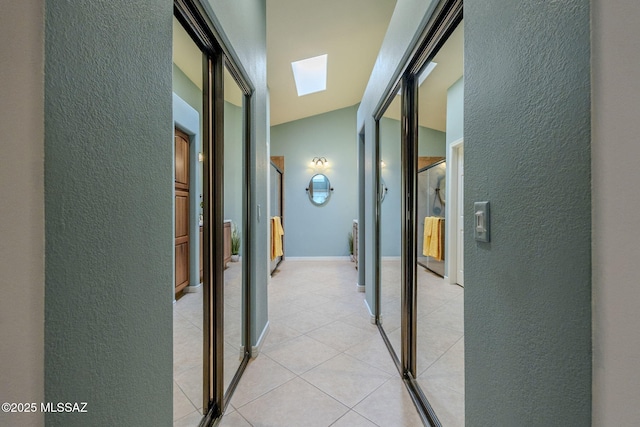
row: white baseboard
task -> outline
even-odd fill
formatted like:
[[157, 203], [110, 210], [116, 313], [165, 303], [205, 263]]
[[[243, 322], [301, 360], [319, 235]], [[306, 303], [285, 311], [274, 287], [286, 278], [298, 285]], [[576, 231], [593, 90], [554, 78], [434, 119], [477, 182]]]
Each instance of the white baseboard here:
[[350, 256], [330, 256], [308, 257], [293, 257], [287, 256], [286, 261], [291, 261], [295, 262], [302, 261], [350, 261]]
[[357, 292], [365, 292], [365, 285], [361, 285], [358, 283], [356, 283], [356, 288]]
[[365, 298], [364, 302], [370, 316], [370, 323], [375, 324], [375, 316], [372, 311], [369, 305], [367, 300]]
[[252, 346], [251, 351], [251, 357], [254, 358], [258, 356], [263, 346], [267, 336], [270, 330], [270, 324], [268, 320], [255, 346]]
[[191, 285], [188, 286], [183, 289], [183, 292], [188, 293], [198, 293], [202, 291], [202, 283], [199, 283], [199, 284], [195, 286]]

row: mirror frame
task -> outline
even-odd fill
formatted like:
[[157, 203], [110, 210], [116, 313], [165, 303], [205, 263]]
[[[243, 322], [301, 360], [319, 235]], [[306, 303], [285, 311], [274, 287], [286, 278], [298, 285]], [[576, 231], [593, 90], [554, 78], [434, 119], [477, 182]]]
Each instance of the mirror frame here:
[[[326, 175], [321, 173], [318, 173], [313, 175], [309, 181], [308, 187], [306, 189], [309, 199], [313, 205], [318, 206], [323, 206], [327, 204], [331, 196], [332, 190], [333, 192], [333, 187], [332, 187], [329, 179]], [[323, 176], [326, 181], [328, 187], [326, 196], [322, 202], [319, 202], [314, 199], [314, 193], [313, 186], [314, 178], [319, 176]]]

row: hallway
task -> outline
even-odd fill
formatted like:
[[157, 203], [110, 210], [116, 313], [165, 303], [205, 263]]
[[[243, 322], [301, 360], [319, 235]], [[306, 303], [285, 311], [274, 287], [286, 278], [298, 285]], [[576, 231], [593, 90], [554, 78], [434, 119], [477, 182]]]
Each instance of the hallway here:
[[[422, 425], [419, 417], [376, 326], [372, 324], [364, 300], [364, 294], [356, 291], [357, 272], [353, 263], [346, 261], [291, 261], [282, 263], [269, 284], [269, 308], [270, 330], [259, 356], [250, 361], [220, 425], [229, 427], [236, 426], [415, 426]], [[195, 312], [200, 308], [201, 294], [188, 294], [176, 303], [174, 315], [181, 334], [194, 327], [192, 339], [181, 339], [185, 344], [185, 351], [177, 351], [174, 368], [177, 372], [174, 385], [174, 427], [196, 426], [201, 417], [198, 410], [201, 382], [198, 369], [190, 368], [192, 380], [185, 380], [188, 369], [180, 369], [181, 360], [196, 362], [201, 353], [196, 343], [198, 318]], [[457, 345], [449, 345], [430, 361], [435, 369], [437, 382], [447, 384], [452, 388], [463, 386], [463, 361], [459, 350], [461, 341], [456, 338]], [[432, 274], [424, 273], [430, 277], [425, 280], [442, 290], [430, 309], [430, 316], [447, 316], [441, 322], [461, 322], [459, 310], [451, 310], [452, 304], [461, 301], [462, 289], [448, 285]], [[464, 425], [464, 408], [449, 390], [433, 403], [444, 426]], [[452, 373], [442, 372], [442, 365], [452, 366]], [[188, 347], [196, 352], [189, 357]], [[192, 321], [184, 326], [184, 318]]]

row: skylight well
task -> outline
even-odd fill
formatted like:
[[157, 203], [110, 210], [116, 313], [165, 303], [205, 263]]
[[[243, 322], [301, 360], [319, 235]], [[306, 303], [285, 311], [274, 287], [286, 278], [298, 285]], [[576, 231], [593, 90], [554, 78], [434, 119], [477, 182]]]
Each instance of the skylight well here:
[[326, 90], [327, 72], [327, 60], [328, 54], [318, 56], [298, 61], [292, 62], [292, 68], [296, 85], [298, 96], [303, 96], [309, 94]]

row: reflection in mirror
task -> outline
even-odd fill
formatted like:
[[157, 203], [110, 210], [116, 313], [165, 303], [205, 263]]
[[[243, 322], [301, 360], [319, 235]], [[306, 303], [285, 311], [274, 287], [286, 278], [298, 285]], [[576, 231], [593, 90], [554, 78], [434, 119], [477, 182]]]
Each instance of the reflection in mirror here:
[[445, 231], [445, 223], [453, 220], [447, 216], [452, 202], [445, 200], [447, 163], [437, 160], [446, 156], [446, 145], [462, 138], [463, 74], [463, 26], [461, 22], [442, 47], [422, 70], [418, 79], [421, 83], [418, 90], [419, 155], [429, 160], [422, 163], [418, 176], [417, 201], [418, 208], [416, 221], [418, 229], [417, 249], [416, 322], [416, 379], [426, 396], [436, 396], [442, 390], [433, 377], [446, 378], [444, 385], [451, 393], [449, 399], [429, 399], [436, 414], [441, 418], [445, 413], [450, 425], [464, 425], [464, 367], [463, 288], [445, 281], [442, 277], [445, 273], [445, 249], [449, 245]]
[[383, 202], [388, 191], [388, 186], [387, 188], [386, 183], [382, 177], [380, 177], [380, 181], [379, 192], [378, 196], [380, 202]]
[[[400, 359], [401, 339], [401, 285], [402, 281], [401, 260], [401, 209], [400, 191], [387, 192], [384, 197], [385, 203], [382, 203], [382, 193], [380, 199], [380, 268], [380, 310], [382, 326], [396, 354]], [[394, 188], [401, 188], [401, 175], [402, 171], [401, 154], [401, 96], [397, 95], [379, 121], [379, 157], [384, 160], [384, 166], [380, 163], [380, 184]]]
[[[204, 392], [203, 373], [205, 367], [203, 355], [204, 319], [202, 282], [203, 266], [202, 249], [203, 229], [201, 224], [203, 186], [202, 177], [202, 163], [198, 162], [197, 153], [203, 150], [201, 144], [204, 122], [202, 118], [203, 54], [180, 23], [173, 17], [173, 49], [172, 82], [174, 97], [174, 117], [176, 133], [174, 158], [175, 182], [172, 189], [166, 188], [167, 192], [173, 190], [175, 197], [174, 211], [175, 219], [175, 269], [176, 299], [173, 309], [173, 355], [174, 397], [183, 401], [190, 401], [204, 409], [209, 401], [209, 391]], [[182, 390], [192, 391], [188, 397]]]
[[243, 355], [244, 309], [243, 305], [244, 277], [243, 245], [245, 228], [244, 219], [244, 169], [244, 131], [243, 104], [244, 96], [240, 88], [226, 67], [224, 72], [224, 221], [225, 250], [217, 252], [225, 258], [224, 283], [224, 371], [223, 375], [225, 394], [242, 361]]
[[325, 175], [321, 174], [315, 174], [309, 182], [309, 186], [307, 189], [310, 201], [317, 206], [321, 206], [327, 203], [330, 197], [332, 189], [329, 180]]
[[203, 277], [205, 267], [203, 263], [203, 237], [206, 232], [202, 218], [204, 201], [203, 180], [203, 166], [198, 155], [203, 152], [202, 137], [205, 124], [202, 112], [202, 71], [203, 54], [176, 18], [173, 18], [173, 112], [175, 128], [175, 146], [174, 157], [175, 179], [174, 187], [175, 201], [175, 261], [176, 300], [173, 311], [173, 358], [174, 398], [189, 403], [191, 411], [204, 412], [209, 396], [203, 393], [204, 366], [203, 347], [205, 328], [203, 312]]
[[[417, 261], [419, 265], [444, 278], [445, 270], [444, 262], [445, 238], [444, 230], [445, 220], [446, 163], [442, 160], [419, 170], [417, 180], [418, 184], [417, 193], [417, 223], [418, 229], [417, 248]], [[427, 235], [433, 237], [424, 241]], [[436, 236], [437, 242], [432, 239]], [[436, 219], [439, 223], [435, 224]]]

